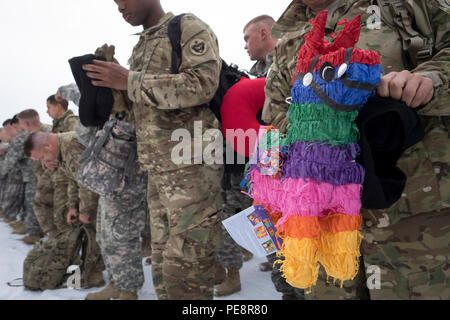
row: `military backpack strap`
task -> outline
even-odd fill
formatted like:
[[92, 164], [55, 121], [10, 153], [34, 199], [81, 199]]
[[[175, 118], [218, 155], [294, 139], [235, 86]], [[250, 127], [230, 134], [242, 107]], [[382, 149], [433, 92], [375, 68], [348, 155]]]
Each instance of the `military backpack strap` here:
[[186, 14], [181, 14], [174, 17], [169, 23], [168, 29], [169, 37], [172, 47], [172, 55], [171, 74], [177, 74], [180, 66], [182, 57], [181, 40], [181, 19]]
[[[402, 40], [402, 46], [404, 51], [410, 60], [412, 69], [419, 64], [433, 58], [433, 51], [434, 43], [432, 30], [425, 1], [412, 1], [414, 17], [406, 7], [405, 0], [394, 0], [390, 1], [384, 0], [376, 0], [379, 5], [383, 22], [392, 28], [397, 30]], [[415, 20], [415, 26], [420, 32], [416, 31], [413, 26], [413, 20]]]

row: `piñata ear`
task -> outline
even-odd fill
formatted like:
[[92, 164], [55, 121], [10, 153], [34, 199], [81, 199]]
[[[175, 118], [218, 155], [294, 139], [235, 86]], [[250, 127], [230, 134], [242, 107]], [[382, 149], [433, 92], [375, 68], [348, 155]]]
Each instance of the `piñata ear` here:
[[350, 48], [355, 46], [359, 39], [361, 27], [360, 22], [361, 24], [361, 14], [352, 19], [350, 22], [346, 23], [344, 28], [338, 35], [331, 46], [329, 47], [330, 52], [337, 50], [340, 48]]
[[316, 52], [320, 54], [324, 45], [325, 28], [327, 20], [328, 11], [326, 10], [317, 15], [316, 19], [312, 23], [312, 28], [310, 32], [305, 36], [305, 45], [308, 49]]

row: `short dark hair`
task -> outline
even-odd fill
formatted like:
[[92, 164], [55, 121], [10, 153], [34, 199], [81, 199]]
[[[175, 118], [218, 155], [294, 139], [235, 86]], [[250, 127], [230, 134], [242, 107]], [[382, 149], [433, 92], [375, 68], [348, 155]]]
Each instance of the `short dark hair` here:
[[31, 133], [27, 138], [24, 143], [24, 152], [27, 157], [31, 157], [31, 151], [33, 150], [34, 146], [34, 140], [33, 140], [35, 133]]
[[11, 125], [18, 124], [19, 122], [19, 118], [18, 120], [17, 114], [15, 115], [14, 116], [11, 120]]
[[60, 101], [56, 100], [56, 99], [55, 95], [52, 95], [47, 98], [47, 102], [48, 102], [53, 105], [59, 104], [63, 109], [67, 111], [68, 109], [68, 101], [62, 98], [61, 98], [62, 100]]
[[3, 127], [8, 125], [12, 125], [11, 124], [12, 119], [8, 119], [4, 121], [2, 125]]

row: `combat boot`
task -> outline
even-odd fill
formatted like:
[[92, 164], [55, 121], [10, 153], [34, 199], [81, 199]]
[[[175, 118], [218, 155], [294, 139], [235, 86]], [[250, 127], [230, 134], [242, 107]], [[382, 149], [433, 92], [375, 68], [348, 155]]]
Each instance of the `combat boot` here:
[[152, 255], [151, 240], [151, 238], [149, 237], [142, 237], [142, 256], [144, 257], [148, 257]]
[[2, 209], [0, 207], [0, 219], [3, 219], [4, 218]]
[[26, 230], [26, 228], [24, 224], [23, 223], [21, 224], [16, 224], [16, 226], [12, 228], [14, 229], [13, 234], [24, 235], [27, 233]]
[[247, 250], [246, 249], [242, 249], [243, 256], [244, 262], [246, 262], [252, 259], [253, 258], [253, 254]]
[[216, 287], [215, 294], [215, 295], [219, 297], [222, 296], [227, 296], [240, 291], [241, 289], [241, 285], [240, 278], [239, 269], [228, 269], [227, 276], [224, 282]]
[[85, 300], [103, 300], [118, 299], [120, 295], [120, 291], [115, 287], [113, 282], [111, 281], [108, 286], [101, 290], [101, 291], [93, 293], [89, 293], [85, 298]]
[[40, 240], [43, 236], [43, 234], [40, 234], [36, 235], [29, 235], [21, 239], [25, 244], [33, 245]]
[[121, 290], [118, 299], [121, 300], [138, 300], [138, 296], [136, 292], [124, 290]]
[[4, 221], [6, 223], [10, 223], [16, 221], [16, 218], [5, 218]]
[[104, 282], [103, 274], [101, 270], [97, 270], [99, 271], [94, 271], [90, 272], [85, 284], [85, 288], [101, 287], [105, 285], [105, 280]]
[[226, 271], [220, 263], [216, 261], [215, 266], [215, 285], [218, 285], [225, 281], [226, 277]]
[[259, 268], [260, 271], [264, 272], [271, 271], [273, 269], [272, 265], [268, 262], [262, 262], [264, 263], [260, 263]]
[[152, 260], [151, 257], [147, 257], [145, 261], [146, 266], [147, 265], [151, 265], [152, 264]]
[[9, 222], [10, 227], [15, 228], [19, 226], [20, 225], [24, 225], [24, 222], [20, 220], [15, 220], [17, 221], [14, 221], [10, 223]]

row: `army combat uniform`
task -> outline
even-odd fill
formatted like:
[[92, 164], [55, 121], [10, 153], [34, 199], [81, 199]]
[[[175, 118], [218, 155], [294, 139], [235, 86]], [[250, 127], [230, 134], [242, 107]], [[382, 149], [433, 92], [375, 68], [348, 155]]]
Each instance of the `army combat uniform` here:
[[[67, 193], [68, 181], [64, 174], [60, 174], [58, 167], [56, 170], [45, 169], [40, 176], [37, 186], [34, 205], [35, 213], [44, 233], [55, 234], [68, 228], [65, 216], [67, 212]], [[75, 123], [78, 119], [71, 110], [67, 110], [61, 117], [53, 120], [53, 125], [51, 131], [54, 133], [60, 133], [73, 131]]]
[[[6, 175], [0, 175], [3, 182], [0, 197], [2, 210], [5, 220], [10, 220], [15, 219], [18, 215], [23, 213], [24, 197], [24, 185], [22, 177], [22, 173], [19, 167], [19, 164], [16, 164], [13, 169], [9, 171]], [[9, 145], [4, 149], [4, 153], [1, 155], [2, 159], [0, 164], [3, 168], [3, 164], [9, 149]]]
[[34, 212], [33, 207], [34, 197], [36, 190], [37, 179], [33, 171], [33, 161], [25, 156], [24, 149], [24, 141], [29, 136], [30, 132], [23, 130], [11, 141], [8, 151], [0, 171], [0, 175], [5, 175], [13, 170], [16, 165], [18, 165], [22, 173], [22, 179], [24, 186], [24, 220], [26, 231], [29, 235], [38, 235], [42, 232]]
[[[214, 95], [219, 83], [221, 63], [216, 37], [207, 25], [190, 13], [181, 18], [181, 35], [182, 58], [178, 74], [171, 74], [171, 57], [172, 49], [168, 34], [168, 23], [173, 17], [173, 13], [166, 13], [156, 25], [143, 31], [130, 59], [130, 71], [128, 81], [128, 95], [133, 104], [138, 144], [138, 157], [142, 169], [148, 171], [148, 183], [147, 196], [151, 221], [152, 255], [152, 273], [154, 286], [159, 299], [212, 299], [214, 280], [214, 252], [220, 236], [220, 213], [222, 209], [223, 201], [220, 195], [220, 182], [224, 166], [197, 164], [202, 163], [201, 154], [193, 152], [189, 163], [176, 164], [171, 157], [172, 149], [180, 142], [170, 140], [174, 130], [181, 129], [190, 133], [192, 147], [194, 143], [194, 121], [199, 121], [201, 125], [200, 135], [209, 129], [218, 128], [218, 123], [210, 109], [201, 105], [210, 101]], [[203, 146], [208, 145], [203, 140]]]
[[[75, 135], [75, 132], [58, 133], [59, 156], [58, 159], [58, 170], [62, 177], [63, 175], [67, 183], [67, 211], [75, 208], [78, 212], [86, 215], [92, 223], [85, 226], [95, 231], [95, 226], [98, 207], [98, 195], [78, 184], [77, 179], [77, 174], [80, 166], [78, 159], [85, 148], [84, 146], [79, 143]], [[100, 249], [95, 242], [95, 249], [92, 251], [98, 253], [99, 260], [96, 265], [96, 270], [104, 270], [104, 265], [100, 253]], [[54, 192], [57, 192], [57, 185]]]
[[[327, 36], [344, 26], [336, 26], [337, 21], [345, 19], [350, 20], [358, 14], [362, 14], [362, 29], [357, 47], [380, 52], [381, 64], [386, 73], [408, 69], [412, 72], [431, 78], [434, 86], [434, 98], [427, 104], [417, 109], [425, 126], [425, 139], [405, 151], [398, 164], [408, 177], [402, 197], [390, 208], [383, 210], [362, 210], [363, 218], [362, 232], [364, 237], [361, 250], [366, 267], [377, 266], [381, 271], [381, 288], [370, 290], [370, 299], [449, 299], [449, 278], [450, 274], [449, 261], [450, 184], [449, 173], [450, 154], [449, 131], [450, 102], [448, 93], [450, 62], [450, 30], [448, 10], [442, 7], [439, 1], [408, 1], [414, 5], [404, 7], [416, 16], [419, 7], [425, 8], [433, 30], [432, 35], [433, 55], [421, 61], [415, 68], [409, 67], [403, 55], [402, 42], [396, 28], [391, 28], [382, 21], [378, 29], [370, 29], [367, 22], [372, 14], [368, 7], [376, 1], [344, 1], [336, 0], [333, 13], [329, 14], [326, 29]], [[266, 101], [263, 112], [263, 120], [285, 133], [287, 121], [286, 114], [289, 106], [284, 100], [290, 96], [297, 55], [305, 34], [312, 29], [308, 21], [315, 15], [309, 8], [297, 1], [293, 1], [277, 23], [272, 32], [274, 37], [284, 36], [275, 49], [274, 62], [266, 84]], [[364, 276], [344, 284], [345, 291], [338, 294], [332, 293], [328, 298], [358, 298], [356, 293], [364, 284]], [[317, 298], [326, 298], [319, 292], [320, 280], [316, 289]]]
[[[234, 164], [225, 164], [225, 171], [222, 183], [222, 191], [224, 199], [224, 208], [222, 216], [222, 221], [229, 218], [252, 205], [252, 199], [245, 195], [240, 191], [244, 190], [239, 186], [244, 177], [245, 165], [236, 164], [236, 160]], [[241, 269], [243, 264], [243, 256], [242, 249], [231, 237], [222, 225], [222, 239], [220, 244], [216, 251], [216, 258], [223, 268], [228, 269]], [[263, 60], [258, 60], [250, 70], [249, 74], [257, 78], [261, 78], [266, 77], [273, 59], [272, 52]], [[231, 148], [225, 140], [226, 148]]]

